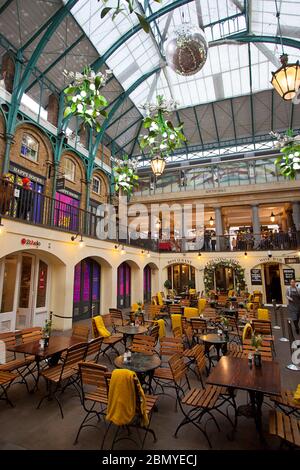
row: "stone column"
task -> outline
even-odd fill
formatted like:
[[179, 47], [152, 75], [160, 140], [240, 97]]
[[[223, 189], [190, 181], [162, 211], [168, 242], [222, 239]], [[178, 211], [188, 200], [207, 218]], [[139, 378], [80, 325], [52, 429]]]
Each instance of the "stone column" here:
[[1, 65], [2, 77], [4, 81], [5, 87], [5, 89], [10, 93], [12, 93], [13, 89], [14, 80], [15, 72], [15, 62], [11, 52], [7, 52], [3, 55], [2, 60], [2, 67]]
[[216, 238], [216, 251], [220, 251], [222, 249], [223, 245], [223, 238], [221, 238], [223, 234], [223, 225], [222, 214], [222, 210], [220, 207], [216, 207], [215, 210], [215, 218]]
[[48, 113], [48, 117], [47, 118], [48, 122], [57, 127], [58, 123], [59, 105], [59, 100], [57, 96], [53, 93], [49, 96], [48, 104], [48, 108], [47, 109]]
[[299, 231], [300, 229], [300, 206], [299, 202], [295, 202], [292, 204], [292, 208], [293, 212], [292, 211], [293, 220], [295, 227], [296, 231]]
[[254, 248], [257, 248], [259, 244], [261, 239], [260, 235], [261, 229], [259, 217], [259, 205], [257, 204], [252, 206], [252, 222], [254, 238]]

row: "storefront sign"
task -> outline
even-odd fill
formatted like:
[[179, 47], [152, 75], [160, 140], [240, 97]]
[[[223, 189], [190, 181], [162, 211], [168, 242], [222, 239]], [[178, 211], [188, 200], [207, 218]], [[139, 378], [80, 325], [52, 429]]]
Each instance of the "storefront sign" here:
[[298, 257], [288, 257], [290, 258], [285, 258], [285, 264], [299, 264], [300, 262], [300, 258]]
[[39, 247], [41, 244], [41, 242], [37, 240], [22, 238], [21, 240], [21, 244], [24, 246], [28, 246]]
[[65, 190], [65, 178], [63, 177], [58, 179], [57, 180], [56, 185], [56, 189], [59, 191], [63, 190], [64, 188]]
[[59, 189], [59, 192], [73, 198], [77, 200], [80, 200], [80, 194], [77, 193], [71, 190], [65, 188], [63, 189]]
[[272, 256], [273, 257], [268, 257], [260, 258], [258, 261], [261, 263], [270, 263], [274, 262], [283, 263], [284, 261], [284, 259], [280, 257]]
[[39, 184], [43, 185], [45, 184], [45, 180], [39, 176], [27, 170], [21, 168], [13, 164], [10, 164], [10, 172], [14, 173], [23, 178], [25, 177], [29, 178], [32, 182], [36, 182]]
[[254, 285], [262, 285], [262, 274], [261, 269], [259, 269], [253, 268], [255, 269], [251, 269], [251, 284]]
[[291, 279], [295, 279], [295, 270], [292, 268], [288, 268], [290, 269], [283, 269], [284, 283], [284, 285], [290, 285], [290, 283]]
[[176, 259], [171, 259], [167, 261], [168, 265], [173, 264], [187, 264], [191, 265], [192, 263], [192, 261], [184, 258], [174, 258]]

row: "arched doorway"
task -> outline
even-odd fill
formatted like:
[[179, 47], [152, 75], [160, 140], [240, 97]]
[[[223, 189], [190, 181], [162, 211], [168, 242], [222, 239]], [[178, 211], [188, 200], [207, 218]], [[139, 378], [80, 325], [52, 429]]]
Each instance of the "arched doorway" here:
[[178, 293], [185, 292], [188, 287], [192, 288], [191, 287], [195, 288], [195, 269], [193, 266], [186, 264], [175, 264], [168, 267], [168, 280], [172, 283], [172, 288]]
[[73, 320], [76, 321], [89, 318], [93, 315], [96, 315], [100, 313], [100, 290], [101, 268], [97, 261], [91, 258], [86, 258], [81, 261], [75, 266], [74, 275], [73, 309]]
[[280, 267], [278, 263], [267, 263], [263, 265], [264, 271], [265, 289], [266, 303], [271, 304], [273, 299], [276, 299], [277, 304], [282, 304], [282, 293], [281, 284], [280, 271]]
[[117, 274], [118, 278], [117, 289], [117, 308], [129, 308], [131, 304], [131, 267], [127, 262], [123, 262], [118, 268], [118, 272]]
[[151, 300], [152, 283], [151, 282], [152, 271], [150, 265], [149, 267], [149, 264], [145, 266], [143, 273], [143, 290], [144, 296], [143, 294], [144, 300], [144, 302], [150, 302]]

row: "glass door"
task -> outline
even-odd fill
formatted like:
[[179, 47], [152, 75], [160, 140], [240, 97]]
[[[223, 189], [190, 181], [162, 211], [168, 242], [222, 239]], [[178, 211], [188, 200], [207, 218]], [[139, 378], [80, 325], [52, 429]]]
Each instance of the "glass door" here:
[[144, 269], [144, 302], [150, 302], [151, 300], [151, 269], [149, 265], [146, 265]]
[[36, 262], [35, 273], [36, 271], [35, 290], [34, 309], [33, 326], [39, 326], [44, 327], [45, 321], [49, 317], [48, 310], [48, 294], [50, 282], [49, 281], [49, 268], [47, 263], [41, 259], [37, 259]]
[[118, 276], [117, 299], [117, 304], [118, 308], [129, 308], [131, 305], [131, 269], [129, 265], [124, 261], [118, 268]]
[[18, 303], [16, 319], [16, 327], [21, 329], [32, 326], [33, 322], [33, 288], [34, 270], [35, 258], [33, 255], [23, 254], [21, 257], [20, 278], [19, 283], [19, 288]]
[[18, 255], [9, 255], [0, 261], [0, 303], [1, 307], [0, 312], [0, 332], [7, 331], [15, 329], [16, 317], [16, 283], [18, 267]]

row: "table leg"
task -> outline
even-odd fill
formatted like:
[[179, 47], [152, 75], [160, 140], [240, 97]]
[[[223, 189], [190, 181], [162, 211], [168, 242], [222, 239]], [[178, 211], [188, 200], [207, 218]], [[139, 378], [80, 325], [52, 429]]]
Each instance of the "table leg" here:
[[261, 440], [264, 441], [264, 439], [262, 431], [262, 407], [264, 396], [265, 395], [261, 392], [257, 391], [249, 391], [250, 400], [251, 402], [251, 406], [255, 421], [256, 429], [258, 433]]

